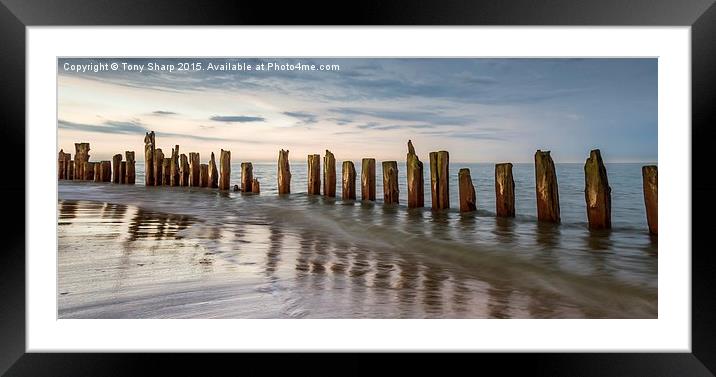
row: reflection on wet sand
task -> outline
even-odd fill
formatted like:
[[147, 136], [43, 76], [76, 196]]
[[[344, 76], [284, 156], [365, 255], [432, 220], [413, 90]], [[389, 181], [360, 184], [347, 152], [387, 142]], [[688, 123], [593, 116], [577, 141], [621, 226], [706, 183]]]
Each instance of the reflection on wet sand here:
[[[560, 229], [550, 224], [535, 224], [533, 241], [538, 246], [526, 258], [502, 248], [475, 253], [474, 242], [495, 239], [498, 244], [511, 246], [521, 242], [518, 228], [528, 226], [511, 219], [499, 219], [488, 226], [478, 215], [454, 216], [449, 213], [418, 210], [403, 211], [370, 203], [330, 204], [338, 217], [305, 224], [296, 222], [292, 217], [272, 218], [244, 215], [212, 221], [187, 216], [150, 211], [134, 206], [83, 201], [59, 200], [59, 257], [60, 317], [81, 317], [88, 315], [111, 317], [119, 311], [127, 316], [193, 317], [201, 303], [207, 302], [200, 310], [203, 317], [381, 318], [548, 318], [570, 316], [610, 316], [616, 312], [601, 309], [597, 299], [607, 294], [595, 287], [577, 296], [578, 288], [564, 289], [550, 285], [585, 280], [578, 276], [564, 275], [560, 268], [575, 262], [554, 251], [563, 240]], [[591, 273], [608, 277], [616, 274], [607, 267], [604, 253], [595, 252], [588, 259]], [[584, 238], [585, 247], [596, 251], [611, 247], [609, 233]], [[648, 317], [651, 306], [647, 304], [622, 313], [626, 317]], [[156, 296], [143, 297], [154, 310], [130, 305], [137, 295], [148, 295], [157, 290]], [[179, 287], [170, 310], [162, 304], [167, 292]], [[321, 198], [308, 198], [318, 206], [324, 205]], [[622, 305], [631, 299], [626, 296], [615, 300]], [[366, 232], [352, 238], [358, 228]], [[207, 301], [207, 295], [224, 297]], [[350, 223], [338, 224], [350, 215]], [[544, 283], [536, 279], [551, 279], [553, 283]]]

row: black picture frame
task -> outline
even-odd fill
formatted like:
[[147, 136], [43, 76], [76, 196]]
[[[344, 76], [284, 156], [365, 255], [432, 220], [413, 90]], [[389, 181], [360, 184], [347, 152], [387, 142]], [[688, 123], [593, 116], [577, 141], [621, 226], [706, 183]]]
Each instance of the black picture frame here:
[[[693, 208], [692, 223], [692, 353], [504, 354], [470, 355], [470, 363], [481, 367], [496, 366], [507, 372], [525, 368], [532, 374], [567, 375], [713, 375], [716, 371], [716, 323], [714, 274], [716, 270], [716, 258], [704, 234], [712, 228], [716, 204], [711, 197], [716, 185], [710, 177], [710, 142], [716, 139], [716, 121], [713, 108], [716, 103], [716, 7], [713, 0], [646, 0], [630, 1], [608, 0], [547, 0], [538, 2], [527, 0], [467, 2], [461, 1], [363, 1], [357, 6], [344, 9], [338, 3], [288, 2], [279, 9], [274, 1], [248, 2], [224, 1], [207, 3], [189, 0], [117, 1], [94, 0], [0, 0], [0, 95], [3, 100], [0, 106], [0, 135], [5, 163], [0, 186], [4, 200], [2, 207], [7, 212], [0, 257], [0, 372], [9, 375], [125, 375], [161, 372], [168, 363], [187, 371], [200, 367], [206, 375], [224, 359], [236, 364], [234, 355], [203, 355], [213, 360], [199, 362], [185, 355], [84, 354], [27, 354], [25, 344], [25, 228], [33, 225], [25, 222], [25, 209], [31, 198], [25, 194], [25, 170], [21, 163], [26, 153], [32, 153], [25, 138], [26, 27], [46, 25], [264, 25], [288, 24], [411, 25], [558, 25], [691, 26], [692, 80], [692, 178], [691, 187]], [[239, 366], [242, 372], [263, 371], [264, 356], [251, 355], [252, 363]], [[688, 253], [690, 250], [662, 250], [661, 253]]]

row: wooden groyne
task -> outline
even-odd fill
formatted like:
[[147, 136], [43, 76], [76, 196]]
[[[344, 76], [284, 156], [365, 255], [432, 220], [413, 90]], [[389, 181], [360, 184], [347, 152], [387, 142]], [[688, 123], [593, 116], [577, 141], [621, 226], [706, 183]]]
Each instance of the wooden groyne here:
[[321, 184], [320, 173], [320, 155], [316, 154], [312, 154], [307, 156], [307, 165], [308, 177], [307, 181], [308, 187], [307, 187], [309, 195], [320, 195], [320, 188]]
[[253, 178], [253, 166], [251, 162], [241, 162], [241, 191], [247, 193], [252, 193], [252, 187], [254, 179]]
[[361, 181], [361, 199], [364, 201], [375, 201], [376, 189], [376, 172], [375, 159], [371, 158], [362, 158]]
[[[145, 134], [145, 186], [175, 186], [230, 189], [231, 151], [221, 149], [218, 169], [213, 151], [208, 163], [201, 164], [199, 153], [179, 154], [180, 146], [176, 144], [171, 150], [171, 155], [166, 157], [161, 148], [156, 148], [156, 137], [153, 131]], [[136, 184], [135, 151], [127, 151], [114, 155], [111, 161], [89, 161], [90, 143], [75, 143], [75, 157], [61, 149], [58, 154], [57, 180], [80, 180], [121, 184]], [[590, 229], [611, 229], [611, 193], [606, 168], [599, 149], [591, 150], [584, 166], [585, 198], [588, 225]], [[537, 150], [534, 157], [537, 221], [561, 223], [558, 185], [555, 165], [549, 151]], [[309, 195], [321, 195], [321, 188], [325, 197], [336, 197], [336, 157], [330, 150], [326, 150], [321, 171], [320, 154], [307, 155], [307, 191]], [[450, 209], [450, 184], [449, 153], [445, 151], [429, 152], [432, 210]], [[512, 171], [514, 164], [507, 162], [494, 165], [495, 217], [515, 217], [515, 183]], [[408, 152], [406, 156], [407, 188], [407, 208], [424, 207], [424, 169], [411, 140], [407, 140]], [[658, 185], [657, 166], [642, 166], [643, 192], [649, 233], [658, 235]], [[387, 205], [400, 204], [398, 161], [383, 161], [381, 165], [383, 178], [383, 203]], [[469, 168], [460, 168], [457, 175], [460, 212], [472, 212], [478, 209], [476, 190]], [[376, 159], [364, 157], [361, 162], [361, 200], [376, 201]], [[290, 194], [291, 175], [288, 150], [280, 149], [277, 163], [277, 190], [280, 195]], [[342, 161], [342, 200], [356, 200], [356, 170], [353, 161]], [[242, 162], [240, 185], [234, 185], [232, 189], [246, 193], [260, 193], [260, 182], [254, 177], [252, 162]]]
[[538, 221], [560, 223], [561, 219], [560, 214], [558, 186], [554, 163], [550, 155], [550, 151], [544, 151], [538, 150], [535, 154], [536, 197], [537, 199], [537, 209]]
[[221, 149], [220, 156], [220, 168], [219, 185], [219, 189], [224, 190], [229, 190], [230, 184], [230, 176], [231, 166], [230, 168], [231, 160], [231, 152]]
[[383, 182], [384, 204], [399, 204], [398, 172], [397, 161], [382, 161], [383, 178]]
[[460, 208], [460, 212], [471, 212], [477, 210], [477, 202], [475, 190], [472, 180], [469, 168], [461, 168], [458, 173], [459, 191]]
[[408, 153], [406, 159], [407, 185], [408, 195], [408, 208], [417, 208], [424, 207], [424, 187], [423, 164], [418, 158], [411, 140], [408, 140]]
[[289, 160], [289, 150], [285, 150], [281, 149], [279, 152], [277, 178], [278, 194], [290, 194], [291, 190], [290, 189], [291, 176]]
[[512, 171], [513, 164], [509, 163], [495, 164], [495, 184], [496, 206], [496, 216], [501, 217], [515, 217], [515, 186]]
[[611, 189], [608, 182], [607, 172], [602, 160], [601, 154], [599, 149], [595, 149], [590, 152], [590, 157], [586, 160], [584, 168], [585, 180], [585, 199], [586, 203], [588, 220], [590, 229], [607, 229], [611, 228]]
[[449, 153], [446, 151], [441, 151], [437, 152], [430, 152], [431, 187], [432, 205], [432, 210], [440, 210], [450, 208], [449, 189]]
[[342, 165], [342, 200], [356, 200], [356, 172], [355, 167], [352, 161], [344, 161]]
[[200, 153], [189, 152], [189, 187], [200, 187]]
[[327, 149], [324, 157], [323, 190], [323, 195], [327, 197], [336, 197], [336, 163], [334, 155]]
[[651, 234], [656, 235], [658, 234], [658, 171], [656, 165], [642, 166], [643, 187], [643, 191], [646, 210], [646, 214], [649, 230]]

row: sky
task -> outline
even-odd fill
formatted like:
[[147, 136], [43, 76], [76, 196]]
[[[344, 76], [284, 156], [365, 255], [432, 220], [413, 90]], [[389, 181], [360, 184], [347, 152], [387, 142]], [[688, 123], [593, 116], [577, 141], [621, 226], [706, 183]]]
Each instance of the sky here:
[[[126, 150], [136, 150], [138, 160], [143, 160], [145, 131], [155, 130], [157, 146], [168, 155], [175, 144], [180, 144], [180, 153], [199, 152], [204, 163], [212, 151], [232, 150], [232, 161], [276, 161], [279, 149], [288, 149], [291, 161], [305, 161], [307, 154], [322, 154], [331, 149], [337, 160], [369, 158], [404, 161], [409, 138], [423, 162], [431, 151], [449, 150], [451, 162], [532, 162], [536, 149], [550, 150], [555, 162], [584, 162], [591, 149], [599, 148], [606, 162], [657, 162], [657, 59], [601, 59], [371, 58], [246, 58], [130, 58], [62, 58], [58, 60], [58, 147], [74, 154], [74, 142], [90, 142], [92, 160], [105, 160]], [[331, 71], [275, 69], [297, 64], [336, 65]], [[256, 67], [263, 63], [264, 70], [207, 70], [227, 63]], [[142, 71], [127, 69], [141, 66]]]

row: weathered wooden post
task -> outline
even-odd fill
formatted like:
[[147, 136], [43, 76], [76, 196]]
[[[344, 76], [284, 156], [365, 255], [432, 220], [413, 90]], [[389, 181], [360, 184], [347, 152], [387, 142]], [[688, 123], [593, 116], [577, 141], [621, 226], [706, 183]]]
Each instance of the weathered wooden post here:
[[376, 201], [376, 173], [375, 158], [362, 158], [361, 185], [361, 196], [363, 201]]
[[241, 162], [241, 191], [247, 193], [252, 192], [253, 174], [253, 168], [251, 162]]
[[122, 159], [122, 155], [120, 154], [116, 154], [113, 156], [112, 163], [112, 182], [116, 184], [120, 184], [120, 167]]
[[290, 185], [291, 177], [289, 161], [288, 155], [290, 151], [281, 149], [279, 152], [278, 163], [278, 172], [277, 176], [278, 192], [280, 194], [290, 194]]
[[460, 212], [469, 212], [476, 211], [477, 207], [477, 203], [475, 190], [472, 181], [470, 171], [468, 168], [461, 168], [458, 174], [459, 190]]
[[94, 180], [94, 167], [96, 163], [92, 162], [85, 162], [85, 167], [84, 172], [85, 170], [84, 180]]
[[155, 160], [154, 156], [155, 152], [155, 136], [154, 131], [150, 132], [151, 133], [146, 133], [144, 141], [145, 145], [145, 186], [151, 186], [156, 185], [154, 174]]
[[342, 200], [356, 200], [356, 187], [355, 183], [356, 177], [356, 173], [354, 165], [352, 161], [344, 161], [342, 165]]
[[82, 180], [84, 179], [85, 175], [86, 162], [88, 162], [90, 157], [88, 153], [90, 149], [90, 143], [75, 143], [75, 179]]
[[308, 155], [308, 195], [320, 195], [320, 187], [321, 183], [320, 174], [320, 155], [316, 154]]
[[135, 184], [136, 177], [135, 160], [135, 151], [125, 151], [125, 156], [127, 161], [126, 176], [126, 184]]
[[230, 174], [231, 166], [230, 168], [231, 158], [231, 151], [225, 151], [221, 148], [220, 157], [220, 170], [219, 185], [219, 189], [224, 190], [229, 190], [230, 184]]
[[590, 152], [590, 156], [586, 161], [584, 166], [585, 180], [585, 199], [587, 207], [587, 215], [590, 229], [607, 229], [611, 228], [611, 189], [608, 182], [607, 172], [602, 160], [601, 154], [599, 149], [595, 149]]
[[119, 183], [124, 184], [128, 183], [126, 181], [127, 165], [126, 161], [121, 161], [120, 164], [119, 179]]
[[66, 178], [68, 180], [74, 180], [74, 160], [69, 160], [67, 161]]
[[66, 153], [61, 149], [59, 153], [58, 160], [58, 179], [67, 179], [67, 173], [69, 162], [71, 158], [71, 154], [70, 153]]
[[644, 198], [645, 202], [647, 219], [649, 230], [651, 234], [658, 235], [658, 173], [657, 166], [652, 165], [642, 167], [643, 185]]
[[512, 171], [513, 164], [509, 163], [495, 164], [495, 183], [496, 205], [496, 217], [515, 217], [515, 186]]
[[94, 182], [103, 182], [102, 172], [101, 165], [102, 167], [102, 162], [97, 162], [93, 164], [94, 166]]
[[260, 184], [258, 180], [259, 179], [254, 178], [252, 182], [252, 193], [259, 194], [260, 192]]
[[153, 153], [154, 157], [153, 173], [154, 179], [154, 186], [162, 186], [163, 176], [162, 171], [164, 156], [162, 149], [156, 148]]
[[180, 166], [179, 173], [180, 177], [179, 182], [180, 186], [184, 186], [185, 187], [189, 185], [189, 165], [187, 157], [185, 154], [180, 154]]
[[384, 204], [399, 204], [398, 172], [397, 161], [383, 161], [382, 164], [383, 180], [383, 184]]
[[410, 139], [408, 142], [408, 151], [406, 163], [407, 173], [408, 206], [410, 208], [424, 207], [424, 188], [423, 163], [419, 160], [412, 143]]
[[170, 186], [171, 176], [171, 157], [165, 157], [162, 164], [162, 185], [166, 186]]
[[208, 164], [200, 164], [200, 180], [199, 178], [200, 183], [199, 186], [202, 187], [208, 187], [209, 181], [208, 174], [209, 176], [209, 169]]
[[100, 168], [101, 172], [102, 182], [111, 182], [112, 180], [112, 172], [111, 161], [101, 161], [101, 166]]
[[560, 214], [559, 197], [558, 186], [554, 163], [550, 155], [550, 151], [544, 151], [538, 150], [535, 155], [536, 189], [538, 221], [560, 223], [561, 219]]
[[199, 187], [200, 161], [200, 157], [199, 153], [189, 152], [189, 187]]
[[175, 148], [172, 148], [171, 158], [170, 163], [170, 186], [180, 186], [180, 177], [179, 173], [180, 169], [179, 160], [179, 145], [175, 145]]
[[336, 197], [336, 164], [334, 155], [327, 149], [324, 157], [323, 180], [323, 192], [324, 196], [329, 197]]
[[213, 188], [217, 188], [218, 186], [218, 182], [219, 176], [218, 171], [216, 165], [214, 153], [212, 151], [208, 167], [209, 170], [208, 175], [208, 187]]
[[437, 152], [430, 152], [431, 184], [432, 209], [438, 210], [450, 208], [449, 191], [449, 153], [446, 151], [439, 151]]

